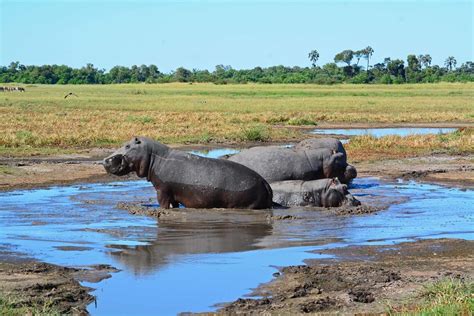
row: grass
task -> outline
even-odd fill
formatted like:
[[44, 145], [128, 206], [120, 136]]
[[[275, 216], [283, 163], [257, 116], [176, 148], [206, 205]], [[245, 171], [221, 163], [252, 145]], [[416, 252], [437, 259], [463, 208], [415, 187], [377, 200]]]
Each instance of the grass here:
[[448, 134], [430, 135], [415, 135], [403, 137], [395, 135], [378, 138], [368, 135], [353, 137], [345, 147], [352, 162], [353, 161], [394, 158], [401, 158], [434, 153], [459, 154], [474, 154], [474, 128], [465, 128]]
[[0, 315], [5, 316], [21, 316], [26, 315], [39, 316], [45, 315], [52, 316], [61, 315], [61, 313], [52, 306], [52, 302], [44, 303], [44, 305], [27, 305], [23, 303], [19, 300], [8, 296], [0, 296]]
[[472, 315], [474, 312], [474, 282], [466, 281], [455, 279], [446, 279], [430, 284], [426, 285], [422, 292], [418, 297], [419, 303], [415, 305], [402, 306], [397, 308], [389, 307], [389, 315], [438, 315], [442, 316], [447, 315]]
[[[149, 136], [165, 143], [239, 142], [248, 140], [291, 141], [303, 138], [302, 132], [296, 129], [280, 128], [284, 126], [309, 126], [324, 123], [419, 123], [474, 122], [474, 109], [472, 102], [474, 95], [474, 83], [450, 84], [446, 83], [415, 85], [340, 85], [330, 86], [308, 85], [268, 85], [248, 84], [244, 85], [184, 84], [168, 84], [88, 85], [42, 85], [26, 86], [26, 93], [0, 93], [0, 155], [9, 156], [74, 151], [95, 147], [114, 147], [135, 135]], [[74, 92], [78, 97], [63, 99], [68, 92]]]

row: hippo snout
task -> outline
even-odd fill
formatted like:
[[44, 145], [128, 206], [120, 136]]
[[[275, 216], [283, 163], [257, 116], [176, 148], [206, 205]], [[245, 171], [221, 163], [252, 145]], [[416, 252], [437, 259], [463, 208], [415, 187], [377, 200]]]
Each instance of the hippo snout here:
[[355, 198], [352, 194], [346, 194], [345, 196], [346, 200], [346, 204], [350, 206], [357, 206], [361, 205], [361, 202]]
[[103, 160], [103, 165], [105, 169], [108, 173], [117, 174], [121, 172], [123, 168], [124, 163], [124, 159], [123, 155], [119, 154], [120, 155], [115, 155], [107, 157]]

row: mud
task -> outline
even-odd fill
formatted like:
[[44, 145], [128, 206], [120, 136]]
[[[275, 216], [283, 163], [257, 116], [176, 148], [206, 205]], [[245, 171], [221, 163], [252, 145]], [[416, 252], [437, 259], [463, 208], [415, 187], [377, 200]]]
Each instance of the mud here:
[[[239, 212], [248, 212], [248, 210], [211, 209], [207, 210], [201, 209], [174, 209], [168, 210], [160, 209], [158, 205], [150, 203], [152, 201], [143, 201], [141, 202], [120, 202], [115, 206], [119, 209], [126, 210], [129, 214], [138, 215], [149, 216], [162, 219], [182, 219], [193, 217], [202, 216], [206, 216], [210, 218], [215, 217], [221, 217], [234, 211], [233, 215], [239, 214]], [[278, 208], [278, 215], [274, 215], [270, 210], [263, 210], [257, 211], [261, 214], [265, 214], [267, 220], [293, 220], [302, 219], [302, 217], [293, 214], [303, 211], [306, 212], [318, 212], [340, 216], [349, 215], [361, 215], [370, 214], [387, 208], [390, 205], [381, 203], [377, 205], [346, 206], [330, 208], [318, 207], [297, 207], [291, 208], [282, 207]]]
[[20, 263], [12, 263], [0, 262], [0, 297], [9, 299], [14, 302], [14, 306], [20, 307], [24, 306], [31, 307], [37, 307], [39, 311], [45, 306], [51, 306], [58, 312], [62, 314], [69, 314], [84, 315], [88, 314], [86, 308], [90, 303], [95, 301], [95, 297], [89, 293], [91, 289], [80, 284], [79, 281], [97, 282], [110, 277], [110, 272], [115, 272], [116, 270], [108, 266], [96, 266], [85, 268], [72, 268], [59, 266], [45, 263], [30, 261], [24, 261]]
[[262, 297], [257, 299], [245, 298], [236, 300], [220, 309], [218, 314], [292, 314], [322, 312], [336, 312], [344, 314], [378, 314], [386, 312], [388, 306], [397, 306], [414, 303], [419, 299], [419, 292], [425, 284], [447, 278], [457, 278], [471, 283], [474, 279], [474, 241], [443, 239], [435, 239], [395, 245], [378, 246], [348, 247], [319, 251], [319, 253], [335, 255], [335, 259], [308, 260], [308, 265], [290, 266], [281, 269], [275, 280], [258, 288], [253, 294]]
[[376, 176], [387, 179], [395, 179], [402, 178], [407, 180], [414, 179], [421, 182], [442, 184], [459, 187], [474, 187], [474, 158], [472, 155], [464, 156], [438, 155], [427, 156], [411, 158], [387, 160], [371, 161], [355, 163], [359, 176]]

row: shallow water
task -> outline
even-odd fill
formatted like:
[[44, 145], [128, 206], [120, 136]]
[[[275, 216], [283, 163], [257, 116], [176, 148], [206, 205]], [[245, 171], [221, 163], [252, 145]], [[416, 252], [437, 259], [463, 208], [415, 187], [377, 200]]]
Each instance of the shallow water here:
[[[372, 204], [391, 204], [387, 211], [359, 216], [336, 216], [329, 212], [319, 212], [302, 209], [263, 211], [230, 210], [222, 211], [199, 211], [181, 210], [187, 216], [156, 219], [134, 215], [117, 208], [117, 202], [156, 203], [154, 190], [148, 182], [140, 181], [77, 185], [34, 190], [22, 190], [0, 193], [0, 245], [50, 263], [73, 266], [107, 263], [123, 270], [97, 284], [84, 283], [96, 288], [97, 306], [91, 305], [88, 310], [94, 315], [158, 313], [163, 316], [185, 311], [211, 311], [216, 303], [230, 301], [248, 293], [260, 283], [270, 280], [276, 266], [299, 264], [303, 259], [319, 257], [307, 251], [352, 245], [395, 243], [412, 239], [444, 237], [474, 239], [473, 190], [461, 190], [410, 181], [389, 183], [373, 178], [356, 179], [351, 191], [360, 201]], [[270, 220], [269, 215], [283, 215], [288, 213], [297, 216], [298, 220]], [[64, 251], [62, 246], [75, 246], [80, 248]]]
[[370, 128], [366, 129], [360, 128], [356, 128], [352, 129], [316, 129], [310, 132], [311, 134], [326, 135], [339, 135], [350, 136], [371, 135], [377, 138], [390, 135], [405, 136], [414, 135], [437, 134], [443, 134], [453, 132], [458, 129], [454, 128]]

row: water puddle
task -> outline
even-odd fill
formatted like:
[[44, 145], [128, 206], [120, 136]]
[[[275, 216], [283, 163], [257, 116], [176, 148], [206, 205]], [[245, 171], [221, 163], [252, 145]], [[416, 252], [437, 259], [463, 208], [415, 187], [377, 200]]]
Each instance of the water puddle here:
[[[108, 263], [122, 270], [108, 279], [96, 284], [83, 283], [96, 288], [97, 304], [88, 307], [92, 315], [128, 314], [144, 314], [154, 310], [166, 315], [187, 312], [212, 311], [216, 303], [234, 300], [246, 294], [260, 283], [270, 281], [276, 266], [300, 264], [303, 259], [320, 257], [307, 251], [318, 249], [355, 245], [395, 243], [420, 238], [437, 238], [441, 237], [474, 239], [473, 190], [462, 190], [412, 182], [384, 182], [374, 178], [361, 178], [355, 180], [351, 192], [364, 203], [390, 205], [387, 210], [372, 214], [356, 216], [337, 216], [330, 212], [309, 211], [304, 209], [263, 211], [229, 210], [182, 210], [183, 216], [156, 219], [131, 214], [117, 207], [118, 202], [156, 203], [154, 189], [146, 181], [135, 181], [100, 184], [88, 184], [0, 193], [0, 248], [9, 248], [50, 263], [72, 266]], [[277, 215], [293, 214], [292, 220], [273, 220]]]
[[188, 152], [199, 156], [211, 158], [218, 158], [222, 157], [226, 155], [232, 155], [237, 153], [241, 151], [239, 149], [227, 148], [220, 148], [218, 149], [202, 150], [190, 151]]
[[456, 128], [370, 128], [366, 129], [360, 128], [356, 128], [352, 129], [316, 129], [310, 132], [311, 134], [324, 135], [333, 135], [354, 136], [369, 135], [373, 136], [377, 138], [390, 135], [395, 135], [405, 137], [405, 136], [414, 135], [437, 134], [444, 134], [456, 131]]

